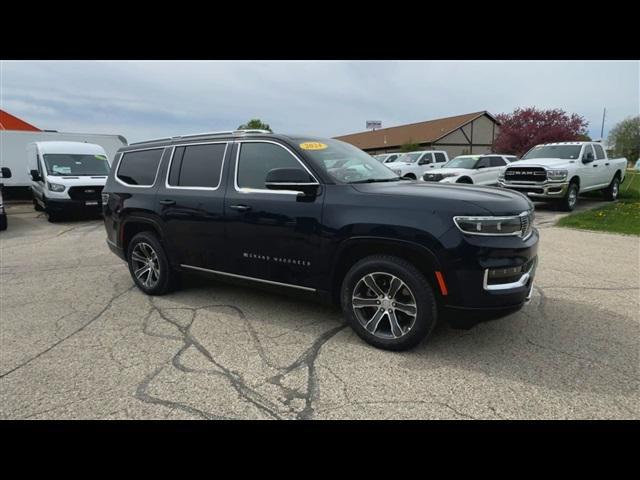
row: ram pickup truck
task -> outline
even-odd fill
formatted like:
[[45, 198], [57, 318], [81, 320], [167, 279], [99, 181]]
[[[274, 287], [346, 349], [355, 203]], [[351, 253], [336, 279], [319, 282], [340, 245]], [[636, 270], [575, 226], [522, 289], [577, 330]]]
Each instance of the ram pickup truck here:
[[377, 347], [396, 350], [412, 347], [431, 333], [442, 309], [517, 309], [530, 297], [537, 261], [538, 233], [533, 226], [533, 205], [525, 196], [505, 189], [469, 185], [464, 188], [452, 185], [403, 180], [367, 153], [339, 140], [242, 130], [175, 137], [132, 144], [119, 150], [101, 196], [108, 247], [128, 264], [133, 283], [147, 295], [160, 295], [175, 287], [180, 272], [192, 272], [316, 296], [341, 304], [346, 319], [361, 338]]
[[425, 173], [431, 170], [440, 168], [449, 161], [447, 152], [443, 151], [417, 151], [406, 153], [401, 155], [393, 162], [384, 164], [400, 177], [411, 180], [421, 179]]
[[562, 210], [571, 211], [575, 207], [579, 193], [598, 190], [602, 190], [609, 201], [616, 200], [620, 184], [624, 181], [627, 162], [626, 158], [609, 159], [602, 145], [596, 142], [563, 142], [538, 145], [529, 150], [520, 160], [510, 164], [500, 173], [499, 182], [500, 186], [520, 192], [535, 200], [546, 201], [556, 201]]

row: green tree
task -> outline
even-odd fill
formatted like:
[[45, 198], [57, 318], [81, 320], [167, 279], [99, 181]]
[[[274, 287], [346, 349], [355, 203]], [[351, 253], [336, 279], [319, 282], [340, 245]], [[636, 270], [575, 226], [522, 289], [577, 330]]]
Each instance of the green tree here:
[[409, 139], [408, 141], [401, 145], [400, 151], [403, 152], [409, 152], [413, 151], [420, 150], [420, 145], [416, 143], [413, 143], [413, 139]]
[[268, 130], [269, 132], [273, 132], [268, 124], [264, 123], [259, 119], [255, 118], [250, 120], [245, 124], [243, 124], [238, 127], [239, 130], [255, 129], [262, 130]]
[[633, 117], [629, 117], [621, 121], [609, 132], [608, 143], [612, 149], [614, 156], [618, 156], [625, 157], [628, 162], [635, 163], [640, 155], [640, 115]]

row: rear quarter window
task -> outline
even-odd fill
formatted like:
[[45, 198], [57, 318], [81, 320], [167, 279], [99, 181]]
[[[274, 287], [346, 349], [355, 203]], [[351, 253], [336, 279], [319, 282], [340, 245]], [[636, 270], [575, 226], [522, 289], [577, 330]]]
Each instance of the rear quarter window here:
[[126, 152], [122, 155], [116, 175], [117, 179], [126, 184], [136, 186], [152, 186], [154, 183], [164, 148]]

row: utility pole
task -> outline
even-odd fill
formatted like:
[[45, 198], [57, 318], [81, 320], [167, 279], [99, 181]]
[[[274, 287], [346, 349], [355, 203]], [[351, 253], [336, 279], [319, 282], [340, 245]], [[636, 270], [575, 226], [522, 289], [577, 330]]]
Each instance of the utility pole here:
[[601, 133], [600, 140], [603, 141], [604, 125], [606, 113], [606, 106], [603, 111], [602, 124], [601, 129]]

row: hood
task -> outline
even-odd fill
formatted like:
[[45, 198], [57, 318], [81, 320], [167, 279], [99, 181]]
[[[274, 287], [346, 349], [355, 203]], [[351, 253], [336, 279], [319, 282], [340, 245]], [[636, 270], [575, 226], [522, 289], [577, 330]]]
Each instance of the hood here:
[[78, 186], [104, 186], [106, 183], [107, 175], [101, 176], [96, 175], [94, 176], [83, 176], [63, 175], [65, 176], [57, 175], [47, 175], [47, 180], [53, 183], [57, 183], [62, 184], [69, 187]]
[[466, 173], [473, 172], [473, 169], [455, 168], [441, 168], [429, 173], [438, 174], [450, 174], [461, 175]]
[[575, 160], [552, 158], [535, 158], [537, 159], [521, 160], [515, 161], [508, 164], [506, 168], [513, 166], [518, 167], [522, 166], [523, 167], [537, 166], [555, 168], [560, 168], [567, 167], [580, 161]]
[[391, 162], [389, 163], [385, 163], [385, 167], [386, 166], [389, 168], [399, 168], [414, 165], [414, 163], [404, 162]]
[[438, 209], [454, 212], [459, 215], [483, 214], [504, 215], [510, 215], [519, 214], [526, 210], [533, 209], [533, 205], [529, 199], [520, 193], [511, 190], [495, 187], [485, 187], [473, 185], [437, 183], [413, 181], [409, 182], [402, 181], [398, 182], [389, 182], [354, 184], [350, 185], [361, 193], [377, 195], [386, 195], [412, 197], [424, 204], [424, 208], [433, 210]]

